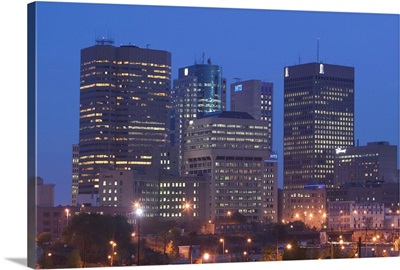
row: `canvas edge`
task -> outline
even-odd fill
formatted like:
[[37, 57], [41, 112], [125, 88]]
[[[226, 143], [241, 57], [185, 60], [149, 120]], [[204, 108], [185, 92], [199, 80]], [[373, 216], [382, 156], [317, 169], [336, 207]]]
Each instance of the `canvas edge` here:
[[28, 184], [27, 191], [28, 195], [27, 200], [27, 262], [28, 267], [34, 268], [37, 260], [36, 255], [36, 217], [37, 213], [36, 206], [36, 178], [37, 174], [36, 169], [37, 157], [36, 132], [37, 127], [36, 118], [37, 105], [36, 102], [36, 65], [37, 61], [36, 46], [36, 2], [27, 3], [27, 52], [28, 56], [27, 63], [27, 121], [27, 142], [28, 146], [27, 153], [27, 176]]

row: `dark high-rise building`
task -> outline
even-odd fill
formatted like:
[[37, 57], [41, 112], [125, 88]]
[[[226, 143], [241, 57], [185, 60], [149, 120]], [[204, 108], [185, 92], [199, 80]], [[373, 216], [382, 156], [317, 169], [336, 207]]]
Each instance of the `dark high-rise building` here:
[[140, 48], [136, 46], [125, 46], [115, 47], [112, 40], [100, 39], [96, 45], [81, 50], [80, 112], [79, 149], [79, 194], [97, 194], [99, 185], [99, 172], [100, 168], [134, 169], [143, 174], [150, 168], [159, 164], [154, 164], [154, 156], [160, 153], [158, 147], [166, 144], [168, 135], [167, 124], [171, 76], [171, 53], [166, 51]]
[[223, 111], [226, 107], [226, 79], [222, 77], [222, 66], [212, 64], [209, 59], [207, 63], [197, 64], [178, 69], [178, 79], [174, 79], [174, 85], [171, 91], [171, 97], [170, 126], [171, 132], [170, 137], [171, 145], [177, 147], [179, 159], [178, 163], [180, 169], [182, 164], [182, 157], [183, 131], [186, 127], [188, 121], [195, 119], [200, 119], [208, 114]]
[[272, 149], [272, 135], [273, 113], [273, 107], [272, 103], [273, 99], [273, 83], [269, 82], [264, 82], [260, 80], [249, 80], [245, 81], [241, 81], [231, 84], [230, 90], [231, 100], [230, 111], [247, 112], [256, 119], [263, 120], [267, 122], [268, 130], [268, 140], [269, 148]]
[[348, 147], [354, 145], [354, 67], [317, 63], [307, 63], [284, 68], [284, 189], [301, 189], [308, 184], [323, 184], [329, 187], [333, 187], [335, 149]]

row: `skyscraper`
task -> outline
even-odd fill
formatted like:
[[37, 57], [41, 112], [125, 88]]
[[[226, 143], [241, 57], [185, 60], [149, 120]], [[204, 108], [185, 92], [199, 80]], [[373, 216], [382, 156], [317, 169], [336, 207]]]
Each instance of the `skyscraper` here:
[[171, 53], [166, 51], [140, 48], [136, 46], [125, 46], [115, 47], [112, 40], [106, 39], [98, 39], [96, 45], [81, 50], [81, 59], [79, 149], [79, 194], [97, 194], [99, 185], [99, 172], [100, 168], [132, 169], [145, 173], [148, 168], [158, 165], [153, 163], [154, 157], [161, 151], [157, 148], [166, 144], [168, 132], [167, 127], [171, 71]]
[[172, 145], [178, 147], [179, 165], [180, 168], [182, 164], [182, 157], [183, 131], [190, 120], [202, 118], [208, 114], [223, 111], [226, 107], [226, 81], [222, 76], [222, 66], [211, 64], [211, 60], [208, 60], [207, 63], [196, 64], [191, 66], [183, 67], [178, 70], [178, 78], [174, 80], [174, 85], [171, 94], [171, 111], [170, 115], [171, 127], [170, 125], [171, 133], [170, 140]]
[[333, 187], [335, 148], [346, 148], [354, 145], [354, 68], [352, 67], [320, 63], [316, 62], [285, 67], [284, 72], [284, 189], [301, 189], [308, 184], [323, 184], [329, 187]]
[[268, 139], [269, 149], [272, 150], [272, 134], [273, 112], [273, 107], [272, 103], [273, 99], [273, 83], [269, 82], [265, 82], [260, 80], [248, 80], [246, 81], [239, 81], [235, 83], [231, 84], [230, 90], [231, 100], [231, 105], [230, 107], [231, 111], [246, 112], [248, 113], [256, 119], [263, 120], [267, 122], [268, 130]]

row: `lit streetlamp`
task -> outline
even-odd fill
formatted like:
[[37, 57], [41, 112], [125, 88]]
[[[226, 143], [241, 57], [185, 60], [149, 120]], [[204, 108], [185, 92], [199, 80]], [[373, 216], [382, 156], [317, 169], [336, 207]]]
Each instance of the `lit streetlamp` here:
[[67, 219], [67, 227], [69, 224], [69, 215], [70, 211], [67, 207], [65, 210]]
[[190, 223], [190, 214], [191, 204], [188, 202], [187, 201], [184, 205], [184, 211], [185, 211], [187, 212], [186, 217], [188, 224]]
[[110, 257], [109, 255], [110, 261], [110, 266], [113, 266], [114, 256], [116, 254], [115, 249], [116, 243], [114, 241], [110, 241], [110, 244], [112, 248], [112, 253]]
[[143, 210], [141, 209], [139, 205], [136, 205], [137, 208], [136, 211], [138, 225], [137, 229], [138, 241], [137, 260], [137, 266], [141, 265], [140, 264], [140, 219], [143, 213]]
[[225, 242], [223, 238], [221, 238], [220, 241], [222, 243], [222, 247], [223, 261], [225, 258], [225, 251], [224, 244]]
[[209, 257], [210, 257], [209, 253], [205, 253], [203, 256], [204, 260], [208, 261]]
[[247, 240], [247, 250], [246, 255], [247, 253], [249, 257], [250, 254], [250, 245], [252, 240], [253, 239], [249, 238]]

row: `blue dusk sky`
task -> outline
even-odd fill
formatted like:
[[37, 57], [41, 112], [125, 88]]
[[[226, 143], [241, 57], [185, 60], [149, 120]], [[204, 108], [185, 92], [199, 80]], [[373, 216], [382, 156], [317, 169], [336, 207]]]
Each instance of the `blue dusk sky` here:
[[66, 205], [71, 203], [71, 174], [72, 144], [78, 144], [80, 50], [95, 45], [95, 39], [103, 36], [113, 38], [115, 46], [134, 44], [140, 47], [170, 51], [172, 55], [172, 79], [177, 78], [178, 68], [199, 62], [204, 52], [205, 59], [211, 58], [213, 64], [221, 65], [229, 86], [237, 77], [243, 80], [258, 79], [274, 83], [273, 149], [277, 151], [280, 159], [279, 186], [282, 187], [283, 133], [283, 70], [285, 66], [317, 61], [317, 54], [323, 63], [355, 67], [355, 138], [361, 146], [373, 141], [386, 141], [398, 146], [399, 112], [399, 15], [338, 12], [297, 11], [226, 8], [199, 8], [187, 7], [96, 4], [38, 2], [37, 9], [37, 173], [47, 183], [55, 184], [55, 205]]

